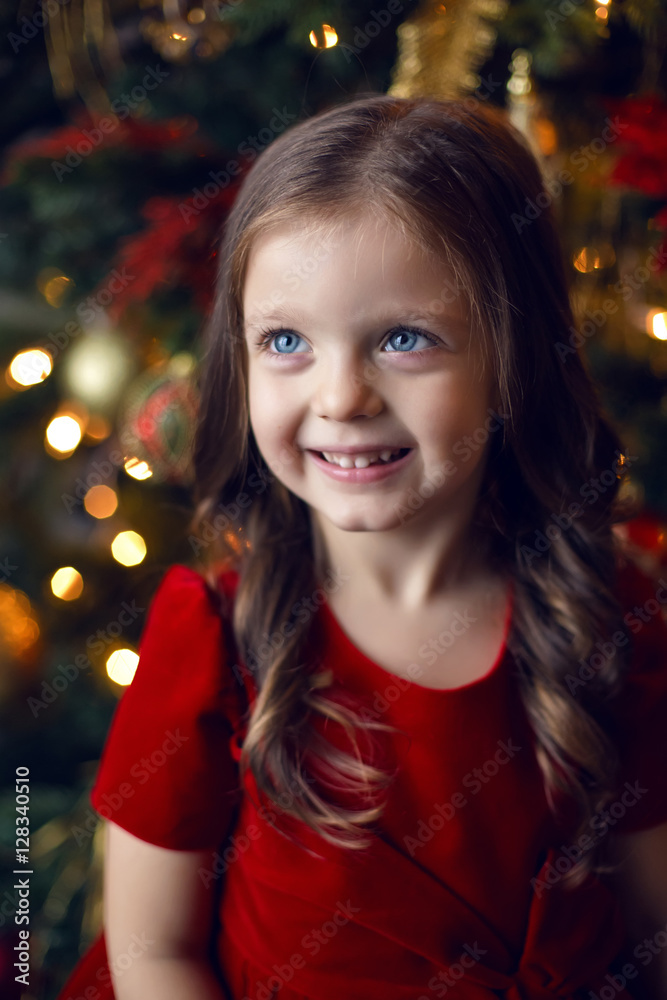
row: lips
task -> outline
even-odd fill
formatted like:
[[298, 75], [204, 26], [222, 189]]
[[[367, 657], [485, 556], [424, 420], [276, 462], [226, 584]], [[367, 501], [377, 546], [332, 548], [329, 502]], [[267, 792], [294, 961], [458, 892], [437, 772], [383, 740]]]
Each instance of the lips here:
[[[392, 461], [372, 463], [364, 467], [352, 467], [345, 468], [333, 462], [329, 462], [317, 452], [309, 449], [305, 451], [314, 463], [331, 479], [352, 484], [363, 484], [374, 483], [396, 475], [411, 461], [415, 451], [411, 448], [401, 449], [402, 454]], [[353, 458], [353, 454], [349, 454], [348, 458]]]

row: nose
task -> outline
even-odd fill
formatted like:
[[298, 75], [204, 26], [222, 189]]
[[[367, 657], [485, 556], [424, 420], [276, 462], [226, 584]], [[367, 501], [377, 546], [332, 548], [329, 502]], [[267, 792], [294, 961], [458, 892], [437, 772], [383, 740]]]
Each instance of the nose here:
[[347, 421], [357, 416], [375, 416], [383, 409], [383, 402], [379, 389], [379, 370], [366, 358], [358, 356], [344, 358], [339, 356], [336, 360], [322, 364], [313, 398], [313, 409], [318, 416], [342, 422]]

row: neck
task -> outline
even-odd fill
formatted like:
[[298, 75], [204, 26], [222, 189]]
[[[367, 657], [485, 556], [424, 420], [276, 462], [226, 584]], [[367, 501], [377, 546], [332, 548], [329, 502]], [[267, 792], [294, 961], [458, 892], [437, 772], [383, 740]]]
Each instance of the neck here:
[[321, 581], [332, 572], [356, 593], [409, 611], [423, 608], [443, 597], [471, 586], [494, 573], [489, 535], [469, 524], [466, 530], [459, 530], [462, 525], [443, 525], [435, 537], [432, 532], [420, 540], [414, 528], [408, 540], [400, 531], [366, 532], [344, 532], [314, 516], [311, 520], [316, 578]]

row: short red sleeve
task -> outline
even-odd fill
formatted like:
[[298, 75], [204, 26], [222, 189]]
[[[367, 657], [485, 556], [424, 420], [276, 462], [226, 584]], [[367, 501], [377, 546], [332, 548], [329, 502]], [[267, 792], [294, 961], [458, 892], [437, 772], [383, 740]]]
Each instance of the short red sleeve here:
[[624, 630], [632, 639], [634, 646], [630, 670], [615, 708], [619, 729], [619, 747], [622, 771], [618, 804], [610, 806], [610, 821], [615, 832], [627, 833], [650, 828], [667, 822], [667, 622], [663, 616], [667, 613], [667, 581], [663, 578], [654, 581], [629, 560], [620, 570], [617, 591], [624, 615]]
[[200, 574], [184, 565], [174, 565], [166, 571], [150, 603], [139, 645], [139, 659], [134, 678], [121, 697], [112, 720], [91, 797], [95, 811], [144, 841], [175, 850], [201, 850], [217, 848], [229, 831], [240, 794], [238, 767], [230, 746], [238, 703], [238, 683], [226, 655], [223, 624], [214, 604], [215, 597]]

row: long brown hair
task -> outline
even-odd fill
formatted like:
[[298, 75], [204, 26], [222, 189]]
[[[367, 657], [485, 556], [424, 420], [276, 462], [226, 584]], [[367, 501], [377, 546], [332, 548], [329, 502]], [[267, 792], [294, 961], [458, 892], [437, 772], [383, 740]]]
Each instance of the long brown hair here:
[[[351, 708], [325, 696], [332, 677], [309, 668], [306, 646], [313, 618], [294, 614], [303, 596], [313, 594], [321, 582], [308, 506], [267, 469], [249, 427], [242, 294], [249, 253], [256, 237], [288, 222], [335, 240], [341, 221], [366, 212], [387, 218], [419, 246], [446, 262], [469, 300], [472, 335], [479, 337], [494, 371], [504, 428], [492, 438], [475, 523], [489, 541], [494, 561], [514, 579], [514, 611], [508, 646], [516, 663], [520, 693], [536, 736], [536, 751], [551, 809], [554, 789], [565, 791], [577, 803], [580, 833], [615, 794], [619, 769], [608, 705], [621, 686], [629, 647], [615, 649], [592, 679], [573, 692], [568, 681], [575, 665], [620, 627], [622, 613], [614, 593], [618, 543], [611, 525], [624, 519], [616, 496], [623, 472], [622, 444], [606, 418], [580, 354], [566, 349], [573, 320], [561, 250], [548, 193], [529, 147], [501, 110], [471, 102], [407, 99], [372, 93], [296, 123], [264, 150], [244, 179], [221, 236], [215, 305], [205, 327], [199, 379], [200, 406], [193, 451], [195, 509], [190, 534], [212, 584], [223, 566], [240, 573], [231, 621], [240, 659], [252, 669], [258, 694], [249, 717], [240, 768], [251, 767], [260, 792], [336, 846], [366, 847], [363, 824], [375, 822], [385, 807], [376, 797], [392, 778], [362, 757], [356, 733], [391, 728], [378, 721], [363, 721]], [[309, 779], [305, 760], [319, 761], [323, 770], [364, 801], [357, 810], [334, 805]], [[310, 724], [313, 712], [341, 723], [350, 737], [352, 753], [344, 753], [319, 737]], [[566, 877], [576, 886], [589, 871], [604, 871], [597, 854], [585, 851]], [[591, 499], [591, 483], [605, 471], [608, 484]]]

